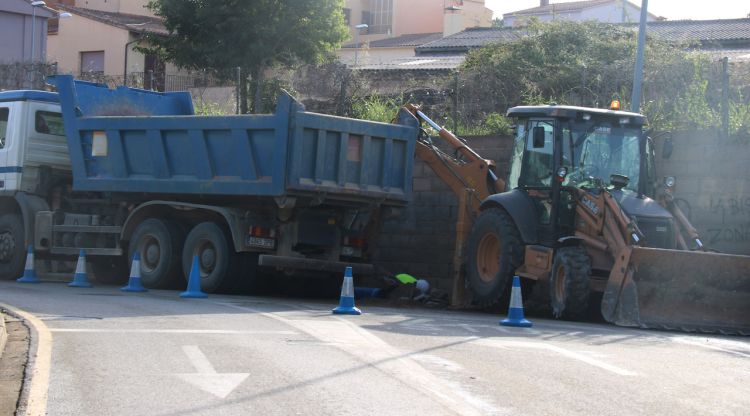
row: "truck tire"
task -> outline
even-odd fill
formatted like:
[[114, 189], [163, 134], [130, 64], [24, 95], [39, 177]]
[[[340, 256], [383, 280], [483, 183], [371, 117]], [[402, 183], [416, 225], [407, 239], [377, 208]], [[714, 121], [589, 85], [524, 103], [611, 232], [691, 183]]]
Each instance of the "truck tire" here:
[[590, 259], [584, 247], [563, 247], [556, 250], [550, 280], [550, 304], [554, 317], [574, 320], [583, 318], [588, 309], [589, 296], [590, 292], [589, 277], [591, 270]]
[[25, 236], [24, 226], [21, 215], [17, 214], [4, 214], [0, 216], [0, 279], [5, 280], [16, 279], [22, 276], [24, 270], [26, 257]]
[[481, 212], [468, 237], [466, 247], [466, 272], [467, 284], [475, 302], [481, 306], [488, 307], [498, 303], [508, 288], [515, 270], [523, 262], [523, 246], [518, 230], [512, 219], [506, 211], [500, 208], [490, 208]]
[[122, 284], [127, 282], [129, 278], [129, 271], [127, 261], [122, 255], [118, 257], [107, 257], [99, 259], [90, 259], [90, 264], [96, 281], [103, 284]]
[[193, 256], [197, 256], [199, 261], [199, 268], [201, 280], [201, 289], [205, 292], [212, 293], [220, 291], [227, 291], [232, 289], [236, 276], [239, 258], [232, 248], [232, 244], [227, 231], [214, 222], [204, 222], [195, 226], [189, 233], [185, 241], [182, 256], [182, 262], [185, 278], [188, 282]]
[[184, 234], [180, 228], [172, 222], [154, 218], [149, 218], [139, 224], [132, 236], [129, 243], [128, 258], [132, 259], [134, 254], [138, 252], [140, 256], [140, 262], [141, 280], [144, 286], [151, 288], [173, 288], [177, 286], [181, 270], [180, 251]]

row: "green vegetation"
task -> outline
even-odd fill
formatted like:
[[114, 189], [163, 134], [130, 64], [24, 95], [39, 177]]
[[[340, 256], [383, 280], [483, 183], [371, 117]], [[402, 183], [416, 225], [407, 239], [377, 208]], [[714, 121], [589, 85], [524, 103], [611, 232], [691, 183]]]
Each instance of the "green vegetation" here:
[[[545, 104], [550, 103], [605, 107], [613, 97], [629, 98], [631, 94], [637, 31], [619, 26], [592, 22], [580, 23], [559, 21], [545, 24], [534, 22], [526, 29], [525, 35], [515, 42], [494, 44], [470, 52], [461, 71], [466, 83], [460, 95], [471, 97], [471, 111], [464, 111], [464, 116], [474, 120], [485, 120], [491, 112], [517, 105]], [[676, 45], [649, 38], [645, 52], [642, 112], [648, 116], [652, 128], [665, 130], [718, 128], [721, 124], [721, 85], [717, 62], [712, 60], [708, 55], [690, 50], [689, 45]], [[735, 135], [750, 135], [748, 117], [750, 106], [738, 93], [739, 89], [735, 88], [730, 94], [730, 132]], [[628, 99], [623, 99], [623, 109], [629, 109]]]

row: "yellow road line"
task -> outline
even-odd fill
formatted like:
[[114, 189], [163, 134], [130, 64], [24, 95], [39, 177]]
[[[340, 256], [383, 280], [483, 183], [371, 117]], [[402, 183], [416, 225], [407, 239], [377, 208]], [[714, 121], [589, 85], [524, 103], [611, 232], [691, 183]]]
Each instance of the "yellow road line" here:
[[6, 304], [0, 303], [0, 306], [6, 309], [25, 320], [31, 327], [36, 336], [32, 336], [24, 390], [27, 391], [25, 407], [25, 414], [28, 416], [42, 416], [46, 414], [48, 392], [51, 362], [51, 357], [52, 335], [46, 325], [39, 319], [30, 313]]

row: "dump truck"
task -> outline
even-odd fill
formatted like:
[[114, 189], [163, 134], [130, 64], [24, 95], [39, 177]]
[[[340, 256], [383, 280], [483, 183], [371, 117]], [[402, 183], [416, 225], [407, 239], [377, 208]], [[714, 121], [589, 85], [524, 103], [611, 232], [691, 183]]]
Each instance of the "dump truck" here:
[[349, 264], [359, 276], [373, 273], [374, 267], [368, 262], [366, 250], [374, 219], [381, 205], [401, 205], [409, 201], [417, 126], [371, 122], [308, 112], [288, 94], [280, 95], [275, 114], [223, 116], [196, 116], [189, 92], [156, 92], [124, 87], [114, 89], [61, 74], [48, 80], [58, 91], [0, 91], [0, 279], [19, 278], [24, 267], [27, 246], [33, 245], [37, 261], [74, 259], [83, 248], [96, 279], [110, 283], [127, 279], [129, 259], [139, 252], [143, 285], [154, 288], [176, 286], [189, 271], [192, 257], [198, 256], [202, 288], [206, 291], [252, 289], [259, 283], [258, 268], [307, 277], [341, 274]]
[[[432, 121], [416, 105], [407, 105], [399, 111], [398, 122], [416, 121], [430, 125], [442, 140], [437, 142], [423, 129], [415, 151], [451, 189], [459, 200], [453, 263], [453, 304], [491, 306], [507, 296], [514, 274], [523, 278], [527, 294], [548, 305], [555, 317], [577, 319], [587, 314], [593, 293], [601, 294], [600, 314], [609, 322], [627, 326], [750, 335], [750, 256], [722, 254], [707, 249], [682, 211], [674, 202], [675, 177], [656, 178], [654, 141], [644, 132], [645, 116], [625, 111], [558, 105], [524, 106], [510, 108], [506, 115], [515, 120], [515, 135], [508, 176], [499, 179], [494, 162], [476, 153], [467, 143]], [[665, 141], [667, 155], [672, 141]]]

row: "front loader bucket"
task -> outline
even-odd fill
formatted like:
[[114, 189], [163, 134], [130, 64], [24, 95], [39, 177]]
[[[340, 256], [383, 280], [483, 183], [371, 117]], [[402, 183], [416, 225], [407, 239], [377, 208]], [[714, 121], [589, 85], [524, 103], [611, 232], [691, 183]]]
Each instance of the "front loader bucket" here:
[[602, 301], [602, 315], [609, 322], [623, 326], [730, 334], [750, 335], [750, 256], [636, 247], [628, 247], [620, 253], [609, 279]]

